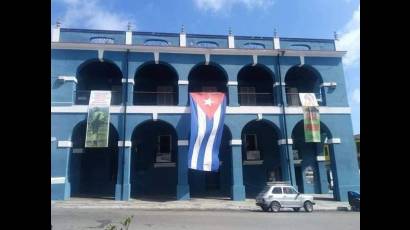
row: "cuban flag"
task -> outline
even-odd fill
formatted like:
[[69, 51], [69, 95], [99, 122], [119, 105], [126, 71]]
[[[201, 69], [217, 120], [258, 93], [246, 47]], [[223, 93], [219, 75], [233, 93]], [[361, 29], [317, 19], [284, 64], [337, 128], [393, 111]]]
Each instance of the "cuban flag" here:
[[219, 149], [223, 132], [225, 110], [226, 106], [226, 101], [224, 93], [216, 92], [202, 92], [198, 93], [190, 93], [191, 125], [191, 130], [188, 157], [188, 168], [203, 171], [218, 171], [219, 167]]

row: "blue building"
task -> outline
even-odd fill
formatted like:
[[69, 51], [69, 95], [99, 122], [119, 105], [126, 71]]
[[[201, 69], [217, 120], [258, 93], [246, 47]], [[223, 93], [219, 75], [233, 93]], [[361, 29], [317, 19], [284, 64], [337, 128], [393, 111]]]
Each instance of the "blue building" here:
[[[360, 189], [359, 173], [352, 127], [342, 63], [344, 52], [337, 49], [337, 39], [317, 39], [243, 36], [188, 34], [183, 30], [179, 33], [162, 33], [123, 31], [111, 31], [61, 28], [58, 24], [52, 31], [51, 54], [51, 200], [66, 200], [72, 197], [98, 197], [122, 200], [144, 197], [165, 197], [182, 200], [192, 197], [228, 197], [235, 201], [251, 198], [269, 181], [289, 181], [302, 193], [333, 193], [336, 200], [347, 200], [347, 191]], [[219, 157], [222, 165], [218, 172], [190, 171], [187, 162], [188, 141], [190, 132], [189, 92], [212, 91], [225, 92], [227, 99], [225, 123]], [[112, 94], [110, 113], [109, 148], [84, 148], [89, 95], [91, 90], [110, 90]], [[304, 143], [303, 113], [297, 93], [315, 93], [319, 103], [321, 135], [321, 143]]]

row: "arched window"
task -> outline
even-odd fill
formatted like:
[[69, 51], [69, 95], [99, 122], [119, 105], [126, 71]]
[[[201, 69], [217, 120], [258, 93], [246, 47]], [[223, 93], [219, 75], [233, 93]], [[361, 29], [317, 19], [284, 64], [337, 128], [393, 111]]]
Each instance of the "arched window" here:
[[151, 46], [169, 46], [169, 45], [168, 41], [160, 39], [149, 39], [145, 41], [144, 44], [144, 45]]
[[98, 36], [94, 37], [91, 37], [90, 39], [90, 43], [106, 44], [114, 44], [114, 40], [113, 38]]
[[167, 63], [163, 62], [156, 64], [153, 62], [147, 62], [140, 67], [137, 71], [134, 78], [134, 86], [133, 105], [178, 105], [178, 76], [174, 68]]
[[250, 49], [265, 49], [265, 45], [260, 43], [257, 43], [251, 42], [249, 43], [245, 43], [243, 46], [243, 48]]
[[274, 105], [273, 88], [273, 72], [269, 71], [267, 67], [260, 64], [254, 66], [250, 65], [245, 66], [239, 71], [237, 79], [238, 79], [238, 101], [241, 106], [265, 106]]
[[198, 47], [207, 48], [217, 48], [219, 47], [218, 43], [210, 41], [200, 41], [196, 43], [197, 48]]
[[325, 95], [321, 86], [323, 80], [320, 74], [316, 69], [311, 66], [307, 65], [300, 66], [294, 66], [288, 70], [285, 77], [287, 105], [290, 106], [300, 106], [301, 104], [299, 97], [299, 93], [314, 93], [317, 100], [320, 106], [326, 105], [325, 99]]
[[311, 47], [309, 45], [301, 44], [293, 44], [292, 46], [291, 44], [291, 49], [300, 50], [311, 50]]

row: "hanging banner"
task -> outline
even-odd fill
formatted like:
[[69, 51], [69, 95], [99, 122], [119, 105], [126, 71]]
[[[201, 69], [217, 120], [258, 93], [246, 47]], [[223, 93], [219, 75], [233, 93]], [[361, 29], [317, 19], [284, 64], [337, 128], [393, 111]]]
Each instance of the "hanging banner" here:
[[300, 93], [299, 96], [303, 107], [304, 117], [304, 124], [305, 142], [321, 142], [320, 131], [320, 124], [319, 113], [318, 104], [314, 93]]
[[86, 134], [85, 147], [108, 147], [108, 142], [110, 113], [109, 112], [111, 100], [111, 91], [91, 91], [89, 102], [88, 113]]

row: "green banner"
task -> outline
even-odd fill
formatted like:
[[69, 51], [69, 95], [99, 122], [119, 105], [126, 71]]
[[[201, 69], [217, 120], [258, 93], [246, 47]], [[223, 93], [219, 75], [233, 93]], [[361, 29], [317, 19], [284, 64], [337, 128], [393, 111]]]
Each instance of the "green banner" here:
[[305, 142], [321, 142], [320, 131], [320, 126], [319, 111], [316, 107], [312, 107], [310, 106], [308, 107], [303, 107], [304, 113], [304, 124]]
[[108, 147], [109, 126], [110, 114], [109, 112], [111, 99], [111, 91], [91, 91], [89, 105], [87, 123], [86, 138], [85, 143], [85, 147]]

